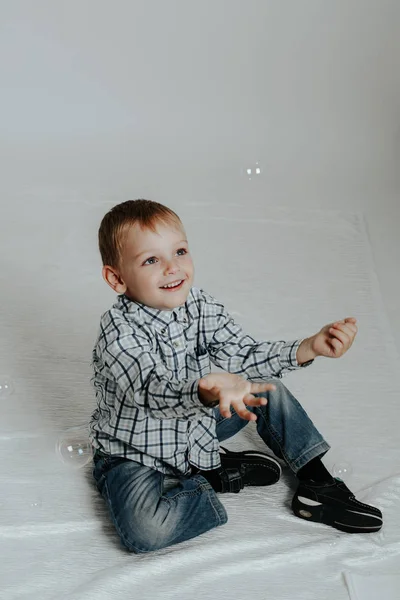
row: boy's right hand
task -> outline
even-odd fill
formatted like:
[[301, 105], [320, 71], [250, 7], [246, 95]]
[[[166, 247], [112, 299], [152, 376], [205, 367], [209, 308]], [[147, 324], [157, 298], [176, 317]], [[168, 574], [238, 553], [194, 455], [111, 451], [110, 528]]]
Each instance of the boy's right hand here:
[[239, 375], [223, 372], [225, 373], [211, 373], [199, 380], [198, 385], [198, 392], [200, 400], [205, 406], [219, 400], [219, 406], [220, 414], [227, 418], [231, 417], [230, 407], [231, 403], [235, 411], [241, 418], [254, 422], [257, 418], [255, 414], [247, 410], [245, 405], [254, 406], [266, 405], [268, 401], [265, 397], [255, 397], [253, 394], [271, 390], [276, 390], [276, 385], [268, 383], [252, 383]]

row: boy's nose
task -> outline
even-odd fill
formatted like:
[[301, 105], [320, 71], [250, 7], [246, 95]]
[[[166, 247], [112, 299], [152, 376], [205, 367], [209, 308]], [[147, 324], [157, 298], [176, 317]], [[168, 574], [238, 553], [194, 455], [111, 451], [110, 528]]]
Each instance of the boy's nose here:
[[174, 263], [170, 263], [167, 267], [167, 268], [165, 272], [167, 274], [173, 274], [177, 272], [178, 270], [178, 265]]

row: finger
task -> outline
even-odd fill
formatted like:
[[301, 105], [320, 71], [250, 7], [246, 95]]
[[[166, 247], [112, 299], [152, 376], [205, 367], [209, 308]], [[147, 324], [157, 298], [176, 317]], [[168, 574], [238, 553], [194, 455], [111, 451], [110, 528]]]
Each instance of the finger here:
[[354, 340], [356, 333], [354, 331], [343, 325], [339, 328], [335, 327], [333, 331], [338, 332], [342, 332], [344, 336], [347, 336], [347, 339], [345, 339], [338, 333], [338, 337], [342, 342], [346, 344], [350, 347]]
[[226, 418], [230, 418], [231, 416], [230, 406], [231, 402], [227, 399], [224, 399], [220, 398], [219, 405], [219, 409], [221, 416], [225, 417]]
[[236, 412], [241, 418], [249, 421], [253, 421], [257, 420], [257, 416], [253, 413], [251, 411], [247, 410], [244, 404], [240, 403], [239, 405], [235, 405], [234, 407]]
[[257, 398], [250, 394], [249, 394], [245, 396], [243, 400], [246, 405], [252, 406], [256, 406], [265, 405], [268, 403], [268, 399], [267, 399], [263, 397], [257, 397]]
[[338, 339], [344, 344], [346, 344], [350, 342], [350, 339], [348, 335], [340, 330], [336, 328], [332, 327], [329, 331], [332, 335]]
[[243, 416], [241, 417], [249, 421], [255, 421], [257, 420], [257, 416], [253, 413], [251, 412], [246, 410]]
[[334, 351], [338, 352], [338, 353], [342, 352], [343, 348], [343, 343], [337, 339], [335, 338], [334, 338], [330, 340], [330, 343]]
[[247, 404], [248, 404], [254, 400], [255, 400], [255, 396], [253, 394], [249, 393], [243, 397], [243, 402]]
[[251, 392], [252, 394], [270, 390], [272, 391], [276, 390], [276, 385], [267, 383], [252, 383], [251, 386]]
[[332, 335], [337, 333], [339, 338], [342, 339], [341, 334], [349, 336], [348, 337], [349, 341], [353, 340], [356, 334], [357, 333], [352, 330], [347, 326], [342, 325], [338, 326], [333, 326], [332, 329], [334, 331], [329, 331]]
[[340, 322], [332, 324], [332, 327], [339, 329], [351, 335], [355, 334], [358, 330], [356, 326], [350, 323], [344, 324]]
[[333, 326], [339, 326], [344, 327], [349, 331], [354, 332], [352, 333], [356, 334], [358, 330], [356, 323], [357, 321], [356, 319], [351, 317], [352, 318], [347, 318], [340, 321], [335, 322], [330, 325]]

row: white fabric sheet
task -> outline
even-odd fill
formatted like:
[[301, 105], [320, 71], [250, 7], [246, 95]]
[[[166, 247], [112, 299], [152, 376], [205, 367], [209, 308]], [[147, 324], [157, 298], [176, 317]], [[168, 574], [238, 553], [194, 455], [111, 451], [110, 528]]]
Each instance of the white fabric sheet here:
[[370, 575], [362, 575], [351, 573], [345, 573], [346, 582], [348, 586], [351, 600], [382, 600], [382, 596], [386, 600], [398, 600], [400, 596], [400, 574]]
[[[351, 350], [339, 360], [317, 359], [310, 369], [288, 375], [282, 382], [294, 393], [333, 448], [323, 460], [329, 469], [347, 459], [354, 471], [347, 482], [359, 498], [382, 508], [385, 526], [378, 534], [352, 535], [296, 518], [289, 509], [296, 482], [286, 468], [279, 483], [268, 488], [247, 488], [238, 495], [220, 495], [229, 515], [228, 523], [195, 539], [148, 555], [132, 555], [122, 549], [105, 507], [92, 482], [89, 465], [76, 471], [66, 468], [54, 450], [60, 433], [87, 420], [95, 403], [89, 383], [91, 350], [101, 314], [116, 298], [101, 279], [96, 243], [97, 226], [109, 206], [40, 198], [28, 205], [16, 199], [0, 225], [2, 245], [1, 377], [11, 376], [16, 388], [12, 398], [1, 398], [0, 447], [2, 456], [0, 530], [1, 600], [110, 600], [126, 598], [186, 600], [190, 598], [248, 599], [347, 600], [349, 596], [344, 573], [398, 572], [400, 556], [400, 480], [398, 356], [383, 307], [362, 214], [333, 211], [308, 210], [231, 205], [228, 215], [217, 206], [173, 206], [185, 223], [196, 266], [195, 283], [219, 298], [248, 332], [260, 339], [291, 339], [310, 336], [327, 323], [351, 315], [358, 319], [359, 334]], [[224, 444], [231, 449], [265, 449], [252, 423], [245, 430]]]

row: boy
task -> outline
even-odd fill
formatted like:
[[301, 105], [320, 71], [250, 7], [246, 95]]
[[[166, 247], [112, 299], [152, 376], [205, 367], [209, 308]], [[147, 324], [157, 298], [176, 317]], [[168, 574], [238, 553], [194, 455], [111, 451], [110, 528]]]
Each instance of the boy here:
[[[357, 330], [355, 318], [348, 318], [326, 326], [310, 338], [292, 341], [258, 342], [242, 331], [219, 302], [203, 290], [193, 286], [194, 269], [183, 224], [172, 210], [156, 202], [136, 199], [118, 204], [104, 216], [99, 229], [99, 246], [103, 264], [102, 277], [118, 295], [117, 303], [101, 317], [99, 335], [93, 351], [94, 386], [98, 404], [90, 422], [90, 436], [94, 451], [94, 476], [98, 488], [108, 505], [111, 517], [122, 543], [128, 550], [138, 553], [150, 552], [190, 539], [227, 522], [227, 513], [216, 493], [239, 492], [247, 485], [271, 485], [280, 479], [281, 469], [279, 462], [269, 455], [256, 452], [227, 452], [219, 443], [235, 434], [251, 420], [255, 420], [258, 433], [275, 455], [286, 463], [300, 482], [292, 502], [292, 510], [297, 517], [326, 524], [349, 533], [376, 532], [383, 526], [380, 509], [360, 503], [341, 480], [330, 475], [320, 459], [331, 448], [317, 430], [297, 400], [279, 380], [289, 371], [310, 366], [317, 356], [339, 358], [352, 346]], [[225, 372], [210, 373], [210, 360]], [[252, 379], [273, 379], [274, 383], [250, 383]]]

